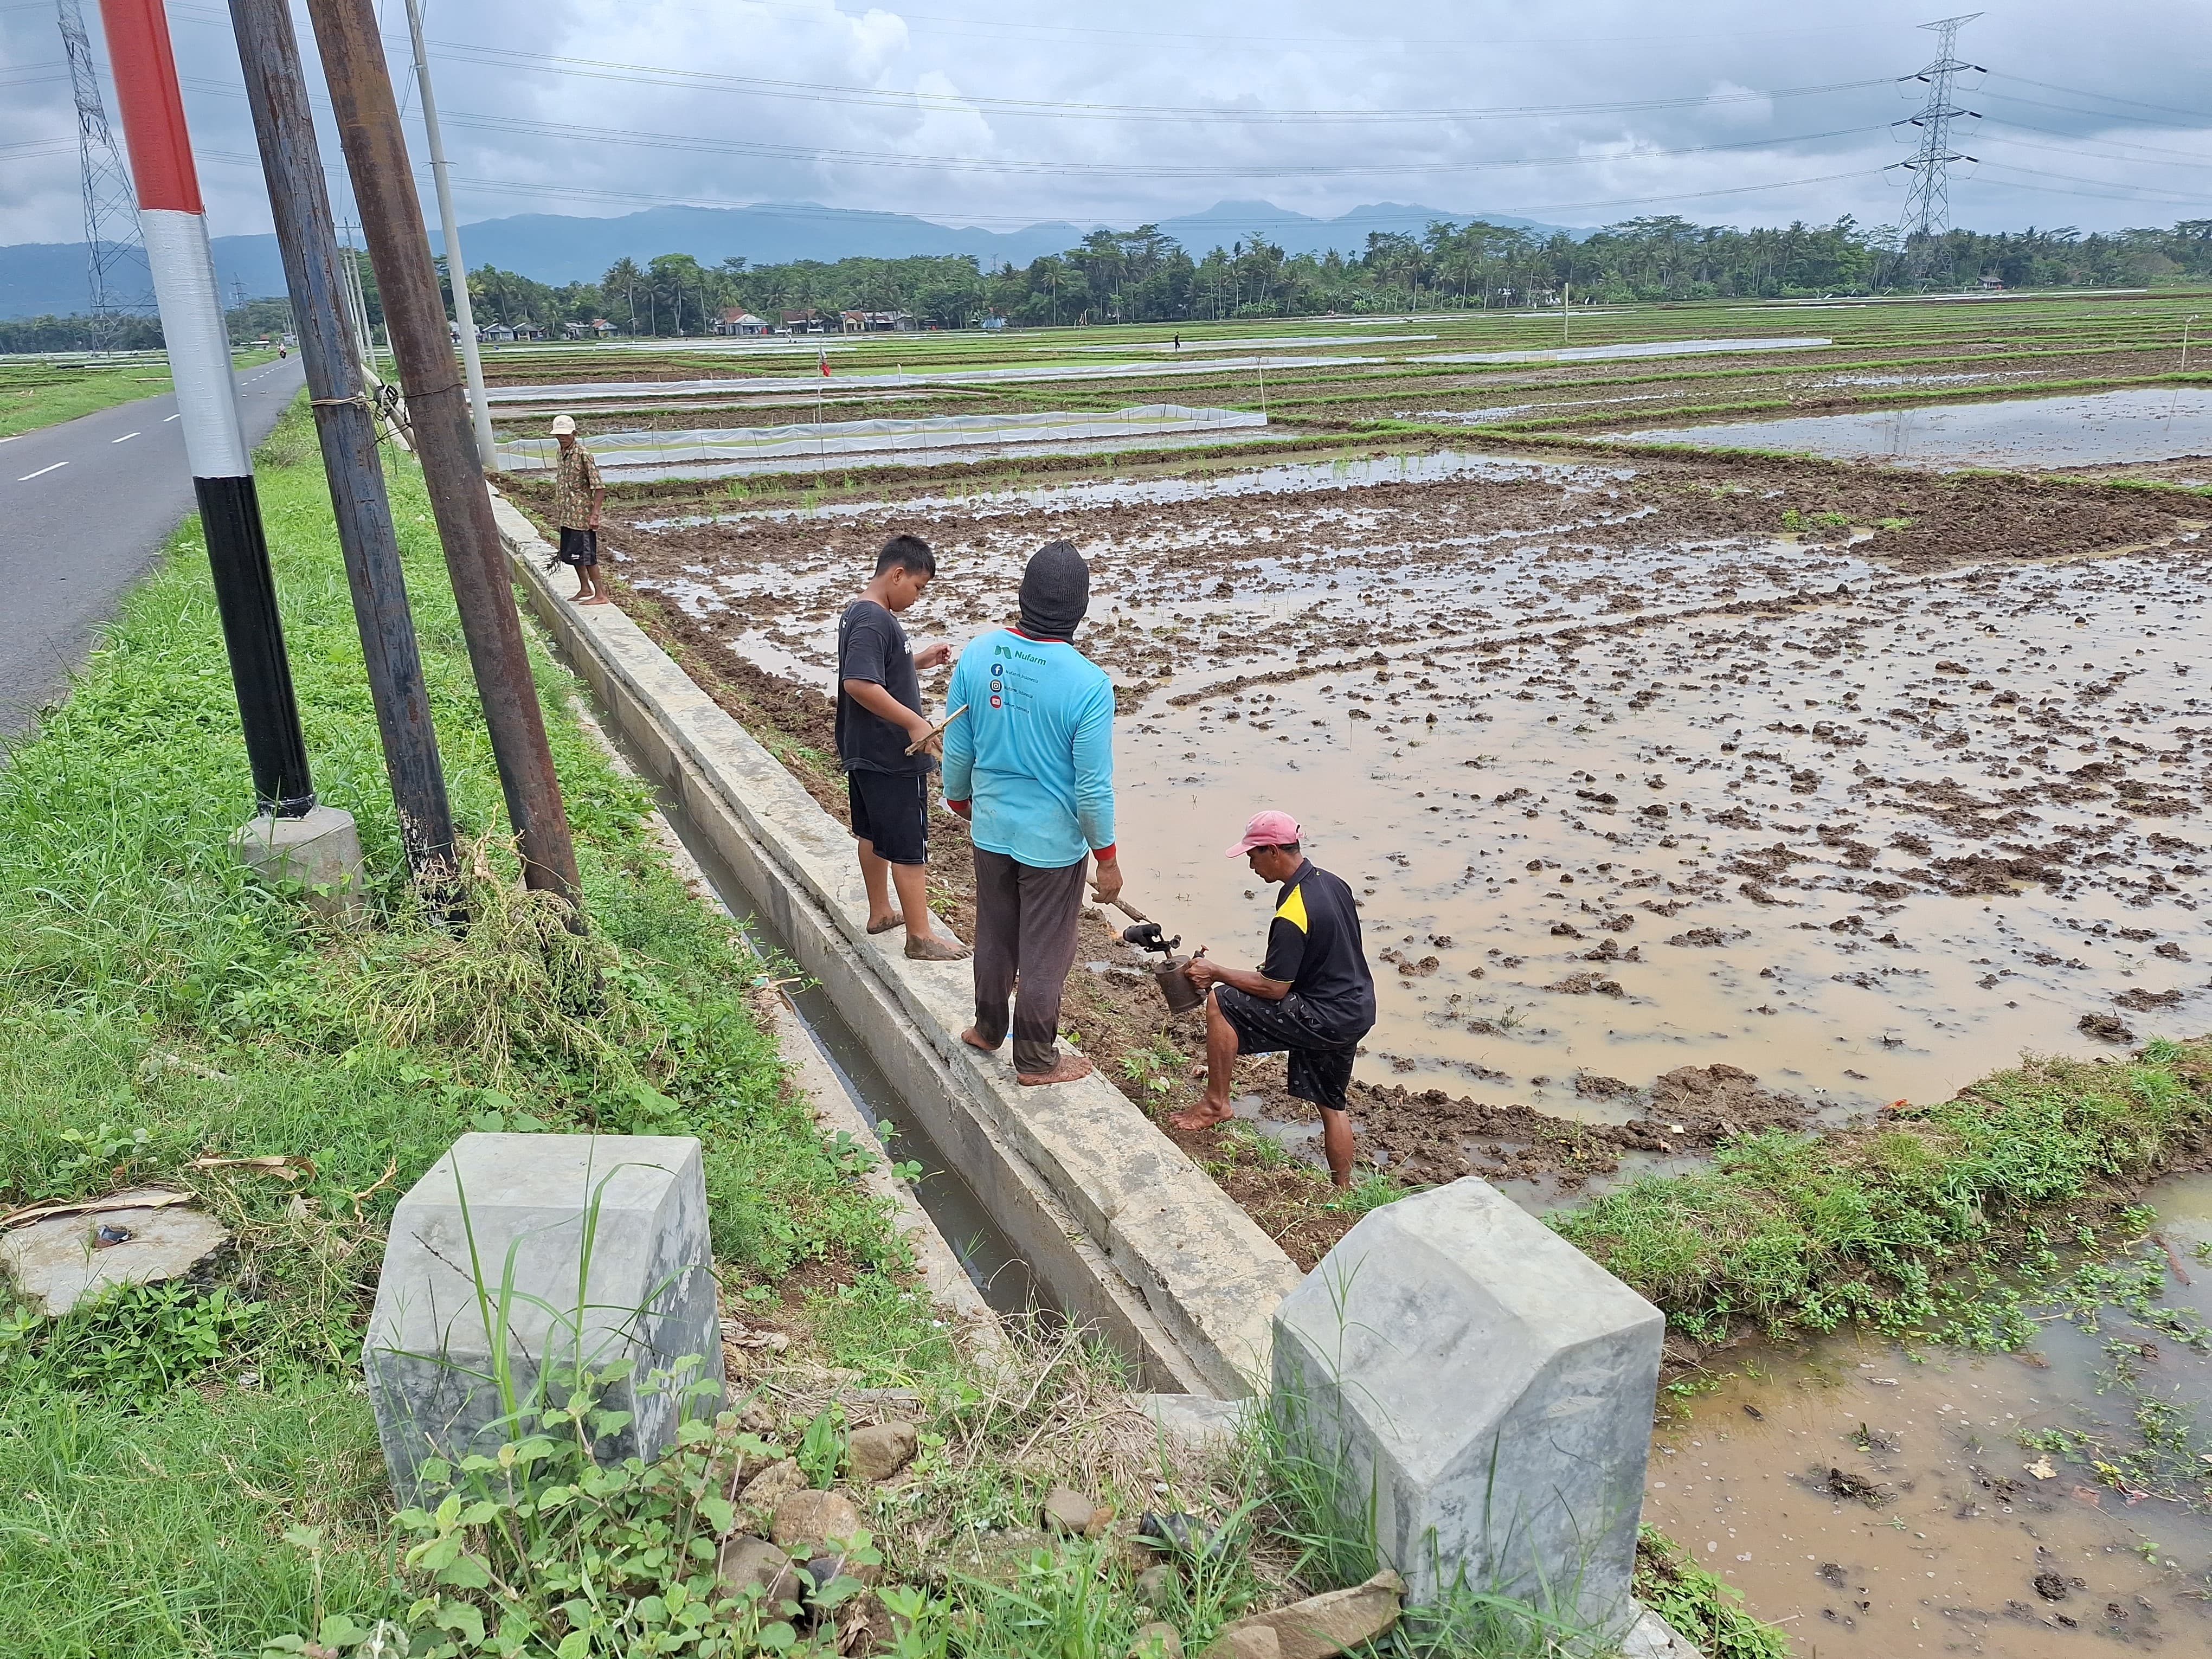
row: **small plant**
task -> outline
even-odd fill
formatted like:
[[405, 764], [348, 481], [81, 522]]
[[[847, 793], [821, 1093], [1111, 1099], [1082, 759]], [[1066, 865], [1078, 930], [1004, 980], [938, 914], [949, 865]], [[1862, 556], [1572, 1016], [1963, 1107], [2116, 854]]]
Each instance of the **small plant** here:
[[848, 1437], [842, 1408], [833, 1404], [817, 1413], [808, 1424], [795, 1456], [800, 1471], [814, 1488], [825, 1490], [833, 1486], [844, 1467], [848, 1453]]
[[1743, 1609], [1741, 1592], [1687, 1560], [1678, 1546], [1650, 1525], [1640, 1528], [1633, 1583], [1637, 1598], [1710, 1659], [1788, 1659], [1789, 1646], [1782, 1630], [1759, 1621]]
[[0, 1322], [0, 1386], [27, 1392], [43, 1388], [89, 1395], [134, 1410], [148, 1409], [174, 1388], [204, 1374], [264, 1316], [263, 1304], [241, 1302], [226, 1287], [204, 1293], [184, 1283], [118, 1285], [49, 1325], [31, 1310], [18, 1308]]

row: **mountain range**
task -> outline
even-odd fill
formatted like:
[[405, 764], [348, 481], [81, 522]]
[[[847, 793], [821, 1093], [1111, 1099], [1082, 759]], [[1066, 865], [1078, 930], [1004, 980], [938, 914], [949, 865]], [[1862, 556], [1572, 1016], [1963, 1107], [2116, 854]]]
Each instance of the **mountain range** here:
[[[471, 267], [494, 265], [553, 284], [593, 280], [625, 254], [641, 263], [658, 254], [684, 251], [710, 265], [738, 255], [756, 264], [860, 257], [973, 254], [990, 264], [1020, 264], [1074, 246], [1087, 231], [1071, 222], [1042, 222], [1009, 232], [944, 224], [915, 216], [787, 202], [737, 208], [658, 207], [611, 218], [529, 213], [464, 225], [463, 250]], [[1547, 233], [1557, 228], [1504, 214], [1460, 212], [1409, 204], [1383, 203], [1360, 206], [1331, 220], [1310, 216], [1261, 201], [1223, 201], [1205, 210], [1156, 222], [1196, 257], [1260, 233], [1291, 253], [1359, 251], [1370, 232], [1420, 233], [1431, 221], [1475, 219]], [[86, 246], [80, 242], [0, 246], [0, 318], [73, 313], [86, 309]], [[263, 234], [213, 238], [214, 255], [224, 300], [283, 294], [285, 284], [275, 237]], [[433, 230], [432, 247], [441, 250], [443, 239]]]

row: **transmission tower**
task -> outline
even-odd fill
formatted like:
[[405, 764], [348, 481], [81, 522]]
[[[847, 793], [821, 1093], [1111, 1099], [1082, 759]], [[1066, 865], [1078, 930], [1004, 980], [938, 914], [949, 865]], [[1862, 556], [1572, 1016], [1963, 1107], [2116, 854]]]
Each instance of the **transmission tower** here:
[[1952, 148], [1951, 125], [1960, 118], [1981, 118], [1979, 113], [1960, 106], [1952, 100], [1955, 77], [1962, 72], [1986, 73], [1980, 67], [1957, 58], [1954, 48], [1959, 30], [1982, 13], [1955, 15], [1920, 26], [1938, 36], [1939, 44], [1935, 60], [1907, 79], [1925, 82], [1929, 93], [1919, 112], [1894, 125], [1918, 128], [1916, 152], [1911, 159], [1893, 165], [1909, 171], [1911, 177], [1898, 228], [1911, 276], [1923, 276], [1933, 256], [1936, 240], [1948, 228], [1948, 168], [1952, 163], [1978, 160]]
[[146, 311], [150, 299], [151, 281], [138, 223], [135, 185], [109, 125], [80, 0], [57, 0], [58, 23], [70, 66], [79, 129], [83, 216], [88, 248], [90, 308], [99, 346], [112, 345], [121, 317]]

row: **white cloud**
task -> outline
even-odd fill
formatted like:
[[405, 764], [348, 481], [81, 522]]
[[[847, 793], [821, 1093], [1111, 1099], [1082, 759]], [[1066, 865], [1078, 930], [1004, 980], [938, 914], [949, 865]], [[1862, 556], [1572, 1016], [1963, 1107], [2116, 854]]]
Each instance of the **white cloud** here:
[[[1047, 217], [1130, 222], [1243, 198], [1323, 214], [1385, 199], [1593, 224], [1646, 210], [1741, 222], [1893, 215], [1899, 196], [1881, 172], [1901, 155], [1889, 129], [1923, 89], [1899, 84], [1935, 47], [1917, 0], [1865, 0], [1845, 11], [1732, 0], [1532, 0], [1513, 5], [1404, 0], [1382, 13], [1311, 0], [1127, 0], [1115, 9], [1036, 8], [1005, 0], [918, 0], [917, 9], [811, 0], [433, 0], [427, 27], [465, 220], [533, 211], [616, 214], [654, 203], [808, 199], [1003, 227]], [[2057, 0], [2022, 0], [1969, 25], [1961, 50], [1996, 72], [1967, 100], [1989, 115], [1969, 146], [1988, 163], [1951, 193], [1961, 224], [2113, 227], [2188, 216], [2210, 174], [2212, 117], [2190, 67], [2212, 56], [2212, 8], [2111, 0], [2091, 11]], [[74, 126], [57, 30], [42, 9], [0, 11], [0, 243], [79, 235]], [[266, 206], [254, 154], [226, 9], [216, 0], [173, 0], [168, 9], [216, 233], [264, 229]], [[386, 0], [384, 20], [408, 107], [402, 8]], [[1368, 119], [1299, 118], [1318, 110], [1364, 112]]]

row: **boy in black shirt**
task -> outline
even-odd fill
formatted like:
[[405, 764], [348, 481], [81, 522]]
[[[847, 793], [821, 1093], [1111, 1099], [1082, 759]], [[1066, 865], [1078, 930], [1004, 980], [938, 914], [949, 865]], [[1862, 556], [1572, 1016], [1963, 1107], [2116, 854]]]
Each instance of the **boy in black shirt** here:
[[1245, 856], [1255, 876], [1280, 886], [1269, 932], [1267, 959], [1256, 971], [1225, 968], [1200, 955], [1188, 964], [1189, 977], [1202, 988], [1214, 987], [1207, 1001], [1207, 1085], [1202, 1102], [1169, 1120], [1184, 1132], [1206, 1128], [1232, 1115], [1228, 1088], [1237, 1054], [1287, 1051], [1289, 1093], [1321, 1107], [1325, 1153], [1335, 1187], [1349, 1187], [1354, 1146], [1346, 1097], [1358, 1043], [1376, 1023], [1374, 984], [1362, 949], [1357, 906], [1347, 884], [1302, 856], [1297, 822], [1279, 811], [1255, 815], [1229, 857]]
[[841, 617], [838, 632], [838, 689], [835, 720], [836, 748], [848, 776], [850, 816], [869, 903], [867, 931], [873, 935], [905, 925], [905, 956], [918, 960], [957, 961], [969, 954], [957, 940], [936, 933], [926, 896], [927, 777], [934, 764], [929, 747], [908, 755], [908, 747], [931, 738], [931, 724], [923, 714], [918, 671], [943, 665], [953, 656], [951, 646], [940, 642], [915, 654], [897, 617], [917, 599], [936, 571], [931, 549], [917, 537], [896, 536], [880, 550], [872, 579]]

